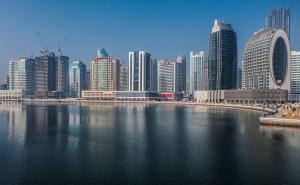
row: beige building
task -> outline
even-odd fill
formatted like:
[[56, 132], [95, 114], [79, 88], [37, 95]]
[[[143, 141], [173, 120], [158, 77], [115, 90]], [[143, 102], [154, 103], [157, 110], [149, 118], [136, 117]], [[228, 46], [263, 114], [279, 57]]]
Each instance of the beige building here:
[[114, 100], [116, 97], [116, 91], [104, 91], [92, 90], [88, 90], [86, 91], [82, 91], [82, 98], [86, 99], [103, 100]]
[[114, 91], [119, 90], [120, 74], [120, 61], [111, 57], [109, 57], [104, 49], [100, 49], [102, 50], [98, 50], [98, 54], [96, 58], [92, 61], [91, 62], [91, 66], [90, 70], [91, 76], [91, 90], [108, 91]]

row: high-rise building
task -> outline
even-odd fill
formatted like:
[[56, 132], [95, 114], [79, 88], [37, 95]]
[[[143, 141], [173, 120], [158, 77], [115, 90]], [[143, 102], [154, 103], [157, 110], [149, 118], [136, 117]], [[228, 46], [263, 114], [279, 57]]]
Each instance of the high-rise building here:
[[56, 81], [56, 90], [58, 94], [59, 97], [67, 97], [69, 94], [69, 57], [67, 56], [63, 56], [60, 52], [58, 56], [56, 56]]
[[91, 62], [91, 90], [112, 91], [114, 91], [119, 90], [120, 74], [120, 61], [111, 57], [108, 56], [107, 52], [103, 49], [98, 49], [97, 52], [98, 53], [96, 58], [92, 61]]
[[238, 67], [237, 70], [237, 87], [235, 88], [240, 89], [242, 89], [242, 82], [243, 76], [242, 75], [242, 71], [241, 67]]
[[232, 28], [231, 24], [224, 23], [223, 21], [215, 20], [212, 30], [209, 37], [209, 42], [208, 65], [209, 85], [209, 89], [213, 90], [217, 90], [224, 89], [222, 90], [231, 89], [236, 89], [237, 69], [237, 43], [236, 34]]
[[[297, 95], [300, 96], [300, 52], [294, 51], [292, 51], [291, 54], [291, 69], [290, 67], [291, 74], [290, 79], [291, 77], [291, 88], [290, 90], [291, 94]], [[299, 98], [298, 99], [299, 101]]]
[[288, 9], [284, 9], [280, 8], [282, 9], [272, 9], [266, 19], [266, 28], [269, 29], [274, 29], [272, 28], [279, 29], [283, 29], [287, 34], [289, 38], [290, 36], [290, 10]]
[[128, 91], [128, 65], [127, 65], [123, 63], [123, 64], [120, 65], [120, 91]]
[[87, 89], [86, 78], [86, 65], [80, 61], [74, 61], [71, 65], [69, 74], [70, 88], [70, 96], [73, 97], [81, 97], [81, 91]]
[[144, 51], [136, 51], [134, 52], [129, 52], [129, 70], [128, 81], [129, 91], [152, 91], [156, 88], [154, 87], [153, 86], [153, 82], [151, 81], [152, 63], [151, 54], [148, 53]]
[[46, 53], [45, 55], [41, 56], [35, 58], [35, 80], [36, 84], [35, 95], [38, 97], [48, 97], [48, 96], [50, 92], [56, 92], [57, 72], [56, 73], [57, 68], [55, 54], [50, 52], [51, 53]]
[[186, 79], [186, 59], [185, 55], [179, 55], [177, 58], [177, 82], [178, 92], [185, 92], [186, 90], [186, 82], [187, 84]]
[[178, 88], [177, 87], [177, 64], [174, 62], [169, 61], [165, 60], [160, 60], [162, 61], [159, 61], [157, 66], [158, 86], [158, 92], [165, 93], [177, 93]]
[[9, 63], [9, 89], [12, 90], [25, 90], [27, 94], [34, 95], [35, 89], [35, 84], [34, 59], [32, 58], [21, 58], [23, 59], [14, 60], [10, 60]]
[[157, 61], [154, 57], [151, 61], [151, 65], [150, 72], [151, 70], [150, 74], [151, 73], [150, 79], [151, 83], [151, 91], [156, 92], [158, 91], [158, 75], [157, 77], [158, 71], [158, 66], [157, 68], [158, 64]]
[[87, 88], [86, 86], [86, 90], [91, 90], [91, 75], [90, 70], [86, 70], [86, 76], [85, 74], [86, 79], [86, 83], [85, 81]]
[[208, 82], [207, 60], [204, 51], [196, 52], [191, 51], [190, 54], [190, 78], [189, 82], [190, 90], [189, 88], [191, 94], [192, 93], [195, 91], [200, 90], [207, 90]]
[[244, 51], [243, 71], [244, 81], [244, 89], [275, 89], [279, 88], [289, 90], [290, 88], [290, 44], [289, 39], [285, 31], [281, 29], [264, 29], [257, 32], [252, 36], [248, 42]]

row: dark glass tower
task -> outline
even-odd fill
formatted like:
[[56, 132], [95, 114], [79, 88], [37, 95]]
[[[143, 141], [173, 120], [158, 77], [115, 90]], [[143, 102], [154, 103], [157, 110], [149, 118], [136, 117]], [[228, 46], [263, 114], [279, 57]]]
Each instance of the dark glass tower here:
[[222, 21], [215, 20], [214, 25], [210, 34], [209, 39], [208, 67], [209, 87], [210, 90], [217, 90], [236, 89], [237, 75], [237, 43], [236, 34], [232, 28], [230, 24], [227, 24]]
[[267, 16], [266, 21], [266, 28], [272, 29], [270, 28], [283, 29], [287, 34], [289, 38], [290, 36], [290, 10], [288, 9], [272, 9], [270, 12], [269, 16]]

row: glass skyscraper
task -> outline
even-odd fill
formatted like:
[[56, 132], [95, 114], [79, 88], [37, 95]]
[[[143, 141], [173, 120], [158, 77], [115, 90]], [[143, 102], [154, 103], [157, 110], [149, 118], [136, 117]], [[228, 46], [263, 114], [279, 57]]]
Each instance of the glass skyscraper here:
[[120, 67], [120, 91], [128, 91], [128, 65], [125, 64], [121, 64]]
[[196, 52], [191, 51], [190, 54], [190, 93], [193, 93], [194, 91], [201, 90], [207, 90], [208, 79], [207, 76], [208, 75], [207, 70], [207, 62], [206, 58], [205, 53], [204, 51]]
[[36, 92], [36, 97], [40, 97], [44, 98], [48, 96], [50, 92], [54, 92], [56, 91], [57, 73], [57, 61], [54, 53], [50, 52], [51, 53], [45, 53], [45, 55], [36, 57], [35, 60], [35, 72]]
[[153, 84], [151, 78], [152, 72], [151, 68], [153, 68], [151, 54], [148, 53], [144, 51], [137, 51], [133, 52], [129, 52], [129, 68], [128, 81], [129, 91], [154, 91], [156, 87], [153, 87]]
[[69, 96], [69, 57], [67, 56], [63, 56], [60, 52], [58, 56], [56, 56], [56, 90], [58, 94], [56, 95], [59, 97], [65, 97]]
[[34, 68], [34, 59], [32, 58], [21, 58], [23, 59], [13, 60], [9, 61], [9, 89], [12, 90], [25, 90], [27, 94], [32, 95], [34, 95], [35, 89], [35, 78], [34, 73], [35, 75]]
[[275, 28], [278, 29], [283, 29], [287, 34], [289, 38], [290, 36], [290, 10], [288, 9], [284, 9], [280, 8], [282, 9], [272, 9], [266, 19], [266, 28], [269, 29]]
[[208, 62], [209, 90], [217, 90], [236, 89], [237, 75], [237, 43], [236, 34], [232, 28], [231, 24], [224, 23], [223, 21], [215, 20], [212, 30], [209, 37], [209, 45]]
[[177, 84], [178, 92], [182, 92], [186, 91], [186, 59], [185, 55], [179, 55], [177, 58]]
[[70, 83], [70, 96], [73, 97], [81, 97], [81, 91], [87, 89], [86, 78], [86, 65], [80, 61], [75, 61], [71, 64], [70, 71], [70, 75], [69, 79]]

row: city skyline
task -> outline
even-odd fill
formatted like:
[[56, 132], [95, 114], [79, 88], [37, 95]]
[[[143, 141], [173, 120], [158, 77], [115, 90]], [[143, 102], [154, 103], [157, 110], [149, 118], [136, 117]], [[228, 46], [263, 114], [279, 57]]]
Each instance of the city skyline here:
[[[133, 1], [101, 1], [101, 3], [77, 1], [71, 5], [66, 1], [59, 1], [27, 3], [14, 1], [7, 1], [6, 5], [1, 8], [0, 22], [4, 25], [0, 37], [2, 41], [0, 45], [1, 74], [0, 79], [4, 80], [7, 73], [8, 61], [14, 59], [32, 55], [38, 56], [43, 47], [47, 47], [52, 51], [56, 50], [57, 44], [62, 44], [65, 34], [69, 35], [62, 50], [65, 55], [70, 56], [70, 61], [80, 60], [87, 64], [93, 59], [96, 48], [106, 48], [115, 57], [126, 63], [128, 62], [128, 51], [137, 50], [143, 50], [148, 52], [158, 59], [167, 59], [175, 61], [178, 54], [185, 54], [187, 57], [190, 50], [208, 50], [208, 36], [214, 19], [219, 19], [232, 24], [237, 34], [238, 46], [238, 62], [240, 67], [246, 43], [254, 32], [265, 26], [265, 20], [272, 8], [289, 8], [291, 12], [291, 38], [292, 50], [299, 50], [299, 23], [296, 19], [300, 17], [298, 10], [300, 3], [292, 0], [286, 1], [271, 0], [258, 3], [254, 1], [237, 2], [233, 0], [226, 3], [215, 3], [212, 9], [212, 3], [206, 2], [189, 1], [189, 4], [182, 1], [145, 1], [141, 2]], [[52, 13], [45, 12], [42, 17], [26, 11], [29, 3], [31, 7], [43, 10], [52, 10]], [[40, 33], [45, 46], [41, 42], [37, 37], [36, 32]], [[142, 9], [144, 13], [134, 12], [136, 8]], [[202, 12], [197, 10], [195, 5], [201, 5]], [[138, 25], [138, 30], [131, 28]], [[253, 15], [253, 9], [257, 10]], [[104, 11], [95, 11], [99, 9]]]

